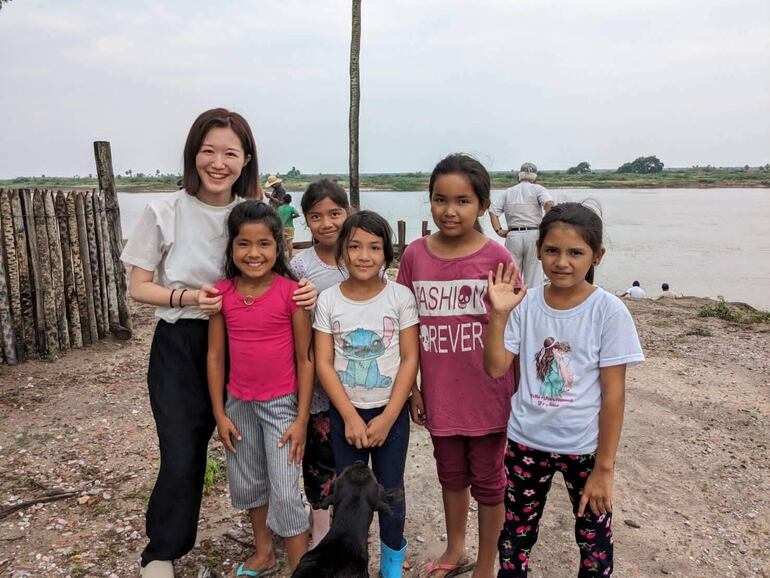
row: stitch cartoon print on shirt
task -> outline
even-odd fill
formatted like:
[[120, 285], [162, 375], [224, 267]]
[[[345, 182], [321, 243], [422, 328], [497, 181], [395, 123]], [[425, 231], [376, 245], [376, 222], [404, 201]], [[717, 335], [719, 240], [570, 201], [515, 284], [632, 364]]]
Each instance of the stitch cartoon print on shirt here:
[[537, 376], [542, 383], [540, 390], [540, 396], [550, 398], [558, 398], [565, 392], [570, 390], [574, 382], [574, 376], [571, 366], [571, 361], [568, 354], [571, 350], [569, 343], [559, 341], [552, 337], [547, 337], [544, 341], [544, 346], [535, 356]]
[[343, 357], [347, 360], [346, 369], [337, 371], [341, 383], [350, 387], [363, 387], [367, 389], [391, 387], [392, 377], [381, 374], [376, 360], [384, 354], [392, 339], [395, 332], [395, 320], [389, 317], [384, 317], [382, 335], [370, 330], [359, 328], [353, 330], [345, 334], [340, 334], [340, 324], [335, 322], [333, 328], [335, 339], [342, 350]]

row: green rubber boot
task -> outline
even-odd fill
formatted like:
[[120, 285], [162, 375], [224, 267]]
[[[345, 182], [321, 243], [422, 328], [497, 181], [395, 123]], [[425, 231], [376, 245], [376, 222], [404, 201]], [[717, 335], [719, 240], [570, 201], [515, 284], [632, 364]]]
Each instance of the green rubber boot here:
[[385, 543], [381, 542], [380, 574], [381, 578], [401, 578], [403, 564], [407, 550], [408, 542], [405, 537], [402, 542], [402, 546], [400, 550], [394, 550], [388, 547]]

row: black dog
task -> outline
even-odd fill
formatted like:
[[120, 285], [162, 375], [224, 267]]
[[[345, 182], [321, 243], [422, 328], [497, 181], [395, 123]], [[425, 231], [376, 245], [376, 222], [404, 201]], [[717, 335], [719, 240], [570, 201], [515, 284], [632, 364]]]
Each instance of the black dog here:
[[333, 516], [329, 532], [315, 548], [304, 555], [291, 578], [368, 578], [368, 531], [375, 511], [391, 514], [391, 510], [386, 503], [384, 489], [376, 480], [370, 468], [365, 464], [359, 461], [347, 467], [333, 484], [331, 492], [322, 503], [323, 508], [333, 505]]

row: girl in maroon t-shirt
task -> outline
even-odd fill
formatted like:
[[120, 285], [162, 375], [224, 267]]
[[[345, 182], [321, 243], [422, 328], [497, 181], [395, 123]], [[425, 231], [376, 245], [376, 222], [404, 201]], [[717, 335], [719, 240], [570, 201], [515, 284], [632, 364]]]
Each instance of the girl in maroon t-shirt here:
[[[508, 264], [513, 259], [506, 249], [483, 234], [477, 219], [488, 209], [490, 201], [490, 178], [484, 166], [467, 155], [454, 154], [438, 162], [429, 183], [431, 213], [439, 232], [410, 244], [401, 260], [398, 281], [414, 291], [420, 316], [421, 370], [421, 387], [412, 389], [411, 410], [414, 422], [426, 426], [431, 435], [444, 504], [447, 535], [446, 550], [441, 556], [424, 564], [419, 575], [439, 578], [464, 572], [476, 565], [474, 577], [493, 577], [498, 539], [504, 516], [503, 502], [505, 483], [503, 460], [506, 441], [506, 426], [515, 383], [511, 370], [498, 379], [489, 378], [483, 371], [483, 340], [488, 323], [487, 276], [501, 263]], [[476, 563], [469, 561], [464, 554], [467, 516], [471, 494], [479, 504], [479, 549]]]

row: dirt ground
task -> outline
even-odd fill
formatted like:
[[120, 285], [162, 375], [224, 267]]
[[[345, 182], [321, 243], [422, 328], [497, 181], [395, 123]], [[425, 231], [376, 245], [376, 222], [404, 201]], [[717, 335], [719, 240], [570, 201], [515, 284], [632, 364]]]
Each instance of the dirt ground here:
[[[742, 325], [696, 315], [705, 300], [688, 298], [675, 301], [628, 303], [639, 328], [648, 362], [628, 372], [626, 419], [616, 473], [615, 516], [616, 577], [770, 577], [770, 461], [770, 325]], [[137, 560], [144, 543], [143, 512], [156, 475], [157, 443], [144, 381], [153, 322], [150, 308], [135, 308], [135, 335], [130, 342], [107, 341], [86, 349], [67, 353], [55, 362], [31, 362], [15, 367], [0, 366], [0, 508], [44, 496], [53, 489], [74, 489], [73, 497], [25, 507], [0, 520], [0, 576], [85, 576], [132, 577], [138, 574]], [[178, 577], [222, 576], [249, 554], [246, 519], [230, 506], [224, 479], [204, 498], [197, 547], [177, 564]], [[407, 468], [407, 536], [411, 544], [407, 561], [413, 567], [443, 549], [442, 508], [429, 437], [414, 426]], [[556, 578], [576, 576], [578, 558], [567, 495], [558, 480], [551, 495], [531, 564], [530, 576]], [[475, 512], [470, 512], [468, 554], [475, 554]], [[222, 460], [222, 444], [212, 441], [211, 456]], [[373, 566], [379, 549], [372, 546]]]

